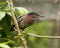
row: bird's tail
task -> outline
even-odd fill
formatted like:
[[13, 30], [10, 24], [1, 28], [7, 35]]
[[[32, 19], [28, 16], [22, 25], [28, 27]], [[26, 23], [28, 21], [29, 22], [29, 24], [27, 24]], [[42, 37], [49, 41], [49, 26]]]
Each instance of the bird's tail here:
[[15, 25], [13, 23], [10, 28], [11, 28], [11, 31], [15, 31], [14, 30]]

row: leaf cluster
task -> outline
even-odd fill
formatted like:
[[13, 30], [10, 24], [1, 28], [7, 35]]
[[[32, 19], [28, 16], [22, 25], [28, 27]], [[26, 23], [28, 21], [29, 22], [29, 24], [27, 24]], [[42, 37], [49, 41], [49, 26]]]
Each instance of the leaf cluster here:
[[20, 43], [20, 38], [19, 37], [15, 37], [17, 36], [17, 32], [14, 31], [13, 33], [10, 29], [12, 22], [13, 24], [10, 11], [8, 5], [8, 3], [7, 3], [5, 4], [4, 5], [0, 7], [0, 43], [5, 44], [6, 44], [12, 47], [12, 46], [16, 46], [20, 44], [21, 42]]

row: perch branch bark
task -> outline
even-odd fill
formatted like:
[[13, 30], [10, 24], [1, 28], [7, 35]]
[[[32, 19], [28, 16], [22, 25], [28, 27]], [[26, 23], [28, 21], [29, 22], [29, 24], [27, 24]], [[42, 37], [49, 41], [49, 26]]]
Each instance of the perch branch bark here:
[[12, 0], [8, 0], [9, 7], [11, 12], [12, 18], [14, 22], [15, 26], [16, 24], [16, 29], [18, 33], [18, 34], [20, 37], [22, 41], [23, 47], [24, 48], [28, 48], [26, 42], [25, 38], [24, 37], [23, 33], [19, 28], [16, 18], [14, 14], [13, 4]]

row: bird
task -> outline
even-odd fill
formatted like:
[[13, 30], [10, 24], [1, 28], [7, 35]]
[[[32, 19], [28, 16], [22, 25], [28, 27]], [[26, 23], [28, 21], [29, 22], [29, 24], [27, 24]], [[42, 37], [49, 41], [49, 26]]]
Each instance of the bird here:
[[[39, 19], [37, 19], [39, 16], [42, 17], [44, 16], [40, 16], [37, 12], [29, 12], [31, 13], [21, 15], [16, 18], [17, 21], [20, 29], [23, 30], [28, 27], [32, 25], [33, 23], [34, 25], [34, 21], [35, 22]], [[14, 31], [15, 27], [15, 25], [13, 23], [11, 26], [11, 31]]]

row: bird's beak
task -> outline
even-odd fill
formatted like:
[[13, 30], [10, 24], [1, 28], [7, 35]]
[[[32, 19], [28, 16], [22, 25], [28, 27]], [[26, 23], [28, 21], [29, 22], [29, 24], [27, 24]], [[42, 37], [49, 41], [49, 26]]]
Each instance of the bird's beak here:
[[44, 18], [43, 14], [42, 16], [41, 14], [40, 17]]
[[37, 14], [38, 18], [39, 17], [45, 18], [43, 17], [45, 16]]
[[38, 22], [39, 21], [40, 21], [44, 18], [46, 17], [42, 15], [40, 15], [36, 18]]

